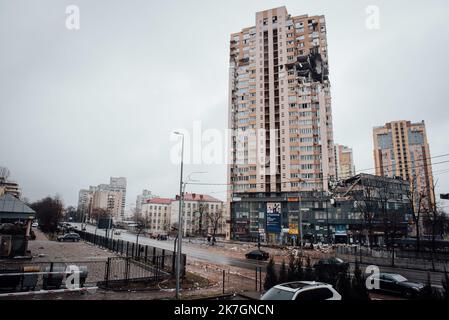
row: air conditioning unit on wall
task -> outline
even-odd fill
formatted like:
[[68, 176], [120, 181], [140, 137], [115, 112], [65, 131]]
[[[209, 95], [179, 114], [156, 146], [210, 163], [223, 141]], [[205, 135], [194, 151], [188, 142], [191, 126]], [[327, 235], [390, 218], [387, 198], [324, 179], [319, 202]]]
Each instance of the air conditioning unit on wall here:
[[10, 235], [0, 235], [0, 257], [9, 257], [10, 253], [11, 253], [12, 241], [12, 236]]

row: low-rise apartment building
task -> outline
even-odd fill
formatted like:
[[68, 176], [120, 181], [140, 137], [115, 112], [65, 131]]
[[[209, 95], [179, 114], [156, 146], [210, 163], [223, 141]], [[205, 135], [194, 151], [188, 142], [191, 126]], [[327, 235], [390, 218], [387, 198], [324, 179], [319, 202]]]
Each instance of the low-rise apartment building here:
[[170, 224], [172, 203], [172, 199], [164, 198], [154, 198], [147, 200], [147, 202], [141, 205], [141, 210], [140, 214], [141, 218], [145, 223], [146, 228], [147, 232], [154, 234], [161, 234], [166, 235], [170, 230]]
[[126, 178], [116, 178], [110, 177], [110, 184], [101, 184], [97, 186], [90, 186], [89, 189], [82, 189], [79, 191], [78, 208], [78, 215], [82, 221], [89, 220], [96, 220], [99, 213], [111, 216], [116, 221], [120, 221], [124, 220], [124, 212], [126, 197]]
[[[222, 201], [211, 196], [192, 193], [185, 193], [183, 201], [184, 205], [184, 217], [183, 230], [184, 236], [205, 236], [208, 234], [213, 234], [222, 236], [226, 236], [226, 213], [224, 209]], [[176, 196], [175, 200], [172, 201], [171, 218], [171, 225], [176, 227], [178, 223], [179, 207], [179, 196]]]

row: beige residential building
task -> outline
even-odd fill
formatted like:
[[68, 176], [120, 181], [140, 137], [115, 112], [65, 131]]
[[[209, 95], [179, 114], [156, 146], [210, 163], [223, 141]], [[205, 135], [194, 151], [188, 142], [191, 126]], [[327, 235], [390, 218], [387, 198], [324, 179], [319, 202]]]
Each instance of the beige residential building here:
[[425, 207], [435, 202], [435, 195], [432, 190], [433, 180], [431, 157], [424, 121], [416, 123], [404, 120], [390, 122], [380, 127], [375, 127], [373, 131], [374, 147], [374, 155], [376, 171], [376, 175], [392, 177], [397, 176], [410, 182], [413, 190], [426, 196]]
[[122, 197], [121, 201], [120, 202], [120, 214], [119, 216], [121, 220], [124, 220], [125, 218], [126, 195], [126, 191], [127, 181], [125, 177], [110, 177], [109, 190], [113, 192], [120, 192]]
[[124, 218], [124, 212], [126, 197], [126, 178], [116, 178], [110, 177], [110, 184], [101, 184], [97, 186], [90, 186], [89, 189], [83, 189], [79, 191], [78, 208], [78, 213], [82, 215], [86, 219], [91, 219], [96, 209], [104, 210], [107, 214], [111, 215], [115, 221], [122, 221]]
[[0, 167], [0, 196], [4, 194], [11, 194], [17, 198], [21, 198], [21, 190], [18, 183], [9, 180], [10, 170], [5, 167]]
[[154, 195], [150, 190], [145, 190], [147, 189], [143, 190], [141, 194], [136, 197], [136, 206], [135, 208], [136, 214], [140, 215], [142, 212], [142, 206], [150, 200], [155, 198], [159, 198], [159, 197]]
[[[226, 222], [227, 218], [226, 213], [223, 207], [223, 202], [220, 200], [208, 195], [197, 194], [193, 193], [185, 193], [183, 201], [184, 205], [184, 215], [183, 228], [184, 236], [191, 235], [200, 235], [213, 234], [214, 225], [216, 224], [216, 235], [226, 235], [227, 226]], [[171, 214], [170, 225], [177, 225], [179, 212], [179, 196], [176, 196], [176, 199], [171, 202]]]
[[161, 198], [153, 198], [146, 200], [141, 206], [141, 217], [146, 221], [146, 225], [147, 231], [153, 234], [159, 234], [166, 235], [170, 230], [170, 224], [172, 203], [173, 199]]
[[330, 86], [328, 78], [328, 59], [325, 16], [293, 16], [288, 13], [285, 6], [256, 13], [255, 26], [245, 28], [231, 35], [230, 48], [229, 93], [229, 127], [231, 131], [228, 180], [230, 185], [229, 194], [265, 192], [273, 193], [299, 191], [328, 190], [328, 181], [335, 178], [335, 167]]
[[78, 209], [77, 207], [78, 213], [84, 218], [82, 219], [87, 219], [90, 213], [91, 213], [92, 205], [93, 194], [95, 190], [96, 187], [90, 186], [90, 188], [88, 189], [81, 189], [79, 192], [78, 205]]
[[7, 180], [0, 177], [0, 196], [4, 194], [11, 194], [15, 196], [16, 198], [20, 198], [21, 196], [21, 190], [18, 184], [18, 183]]
[[103, 209], [108, 214], [112, 216], [114, 220], [118, 221], [121, 217], [122, 201], [123, 195], [121, 191], [113, 191], [103, 188], [99, 188], [93, 192], [92, 199], [92, 210], [97, 209]]
[[338, 180], [342, 180], [347, 179], [355, 175], [355, 168], [353, 158], [353, 153], [352, 149], [346, 146], [337, 144], [335, 146], [335, 156], [336, 178]]
[[294, 225], [298, 225], [298, 208], [279, 203], [287, 198], [292, 202], [298, 202], [298, 192], [303, 200], [315, 192], [325, 194], [329, 189], [329, 185], [336, 177], [331, 98], [329, 76], [326, 21], [323, 15], [307, 15], [291, 16], [284, 6], [255, 13], [255, 24], [231, 35], [230, 45], [229, 94], [229, 108], [228, 125], [230, 130], [229, 149], [227, 210], [231, 221], [231, 238], [246, 241], [258, 241], [264, 239], [281, 242], [287, 232], [296, 232]]

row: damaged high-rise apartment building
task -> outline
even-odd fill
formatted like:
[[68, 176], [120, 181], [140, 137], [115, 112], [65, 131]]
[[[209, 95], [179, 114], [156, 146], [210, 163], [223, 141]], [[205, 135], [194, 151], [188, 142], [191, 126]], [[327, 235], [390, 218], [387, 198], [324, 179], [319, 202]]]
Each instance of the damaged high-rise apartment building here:
[[330, 86], [328, 75], [328, 59], [325, 16], [291, 16], [283, 6], [275, 9], [257, 12], [255, 26], [249, 27], [231, 35], [230, 48], [229, 97], [229, 127], [232, 133], [230, 145], [228, 179], [229, 186], [228, 201], [231, 218], [232, 238], [237, 239], [254, 239], [260, 236], [275, 240], [288, 235], [296, 237], [298, 226], [298, 194], [302, 191], [301, 200], [303, 206], [323, 207], [322, 203], [316, 204], [306, 200], [314, 198], [312, 192], [326, 192], [336, 173], [335, 167]]

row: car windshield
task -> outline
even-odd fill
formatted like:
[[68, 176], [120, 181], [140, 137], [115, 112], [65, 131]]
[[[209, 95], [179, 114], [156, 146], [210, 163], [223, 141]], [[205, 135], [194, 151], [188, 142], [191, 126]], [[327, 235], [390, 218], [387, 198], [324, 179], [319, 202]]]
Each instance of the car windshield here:
[[272, 288], [266, 293], [265, 293], [261, 299], [262, 300], [292, 300], [293, 297], [295, 293], [293, 292], [280, 289], [276, 288]]
[[391, 276], [394, 281], [401, 282], [407, 281], [408, 280], [404, 277], [400, 275], [396, 274]]

